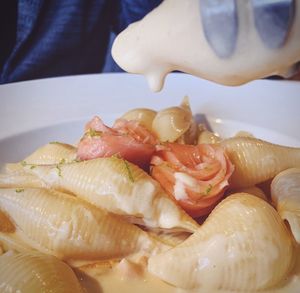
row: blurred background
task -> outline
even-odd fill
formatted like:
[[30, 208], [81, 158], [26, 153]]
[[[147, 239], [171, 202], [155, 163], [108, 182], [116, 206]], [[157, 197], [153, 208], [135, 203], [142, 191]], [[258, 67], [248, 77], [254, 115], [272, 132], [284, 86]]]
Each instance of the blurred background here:
[[106, 72], [117, 72], [121, 70], [112, 59], [110, 52], [112, 43], [116, 35], [131, 23], [139, 20], [163, 1], [159, 0], [10, 0], [0, 2], [0, 83], [6, 83], [47, 77]]

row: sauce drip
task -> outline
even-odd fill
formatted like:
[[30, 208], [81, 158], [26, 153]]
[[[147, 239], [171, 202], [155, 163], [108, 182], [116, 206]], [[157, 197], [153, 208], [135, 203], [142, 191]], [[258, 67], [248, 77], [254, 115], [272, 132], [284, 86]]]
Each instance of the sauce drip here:
[[238, 85], [256, 79], [272, 75], [283, 75], [287, 73], [292, 65], [300, 60], [300, 17], [296, 17], [300, 12], [300, 5], [296, 5], [296, 16], [290, 33], [284, 46], [280, 48], [270, 48], [264, 44], [255, 27], [255, 20], [250, 0], [237, 1], [239, 26], [235, 50], [229, 58], [220, 58], [211, 48], [205, 36], [202, 25], [199, 0], [165, 0], [162, 4], [147, 15], [140, 21], [132, 24], [120, 34], [117, 37], [113, 45], [112, 52], [113, 57], [120, 67], [131, 73], [143, 74], [147, 79], [151, 90], [158, 91], [162, 89], [166, 75], [172, 71], [177, 70], [219, 83], [227, 85]]

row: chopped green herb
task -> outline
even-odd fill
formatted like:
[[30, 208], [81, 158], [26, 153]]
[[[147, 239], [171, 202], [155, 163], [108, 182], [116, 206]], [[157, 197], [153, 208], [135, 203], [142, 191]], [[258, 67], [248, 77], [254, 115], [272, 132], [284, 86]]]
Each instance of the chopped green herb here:
[[165, 161], [161, 164], [165, 167], [172, 168], [173, 169], [174, 168], [174, 164], [173, 166], [170, 162]]
[[109, 158], [115, 159], [122, 160], [123, 164], [124, 162], [125, 169], [131, 182], [134, 182], [134, 179], [131, 168], [127, 161], [121, 157], [120, 153], [116, 153], [114, 154]]
[[131, 168], [130, 167], [130, 166], [126, 160], [123, 160], [123, 161], [125, 165], [126, 170], [128, 174], [128, 176], [131, 182], [134, 182], [134, 180]]
[[210, 183], [209, 186], [207, 188], [205, 193], [206, 193], [207, 196], [211, 191], [213, 187]]
[[61, 177], [62, 177], [62, 171], [59, 164], [55, 166], [57, 167], [56, 168], [58, 172], [58, 176]]
[[122, 159], [121, 155], [119, 152], [114, 154], [111, 156], [113, 158]]
[[59, 162], [58, 164], [61, 165], [66, 163], [66, 161], [63, 157]]
[[101, 131], [97, 131], [91, 128], [89, 128], [87, 132], [85, 134], [86, 136], [91, 137], [99, 137], [103, 134], [102, 133]]
[[24, 167], [29, 166], [30, 169], [33, 169], [37, 166], [35, 164], [31, 164], [27, 163], [24, 159], [22, 162], [21, 160], [21, 165]]
[[211, 171], [212, 169], [212, 167], [211, 166], [207, 166], [203, 169], [206, 171]]
[[24, 159], [22, 162], [21, 160], [21, 164], [23, 167], [27, 165], [27, 163]]
[[60, 144], [60, 142], [56, 141], [51, 141], [53, 142], [49, 142], [49, 144]]
[[24, 190], [24, 188], [19, 188], [14, 191], [18, 193], [25, 191]]
[[81, 162], [82, 161], [78, 159], [74, 159], [70, 162], [75, 163]]

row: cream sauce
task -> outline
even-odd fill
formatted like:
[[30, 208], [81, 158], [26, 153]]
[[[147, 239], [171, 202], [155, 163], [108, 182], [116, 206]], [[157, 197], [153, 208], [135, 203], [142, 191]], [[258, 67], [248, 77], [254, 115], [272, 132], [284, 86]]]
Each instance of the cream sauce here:
[[175, 179], [174, 192], [174, 196], [176, 199], [177, 200], [183, 200], [188, 199], [188, 196], [185, 190], [186, 188], [187, 187], [197, 192], [198, 182], [192, 177], [184, 173], [180, 172], [175, 172], [174, 175]]
[[188, 176], [185, 174], [180, 172], [176, 172], [174, 175], [175, 179], [174, 192], [174, 196], [176, 200], [184, 200], [188, 198], [187, 194], [185, 190], [185, 180], [181, 180], [183, 179], [181, 178], [182, 174], [186, 176]]
[[140, 21], [132, 24], [117, 37], [113, 45], [112, 52], [113, 58], [124, 70], [132, 73], [143, 74], [147, 79], [150, 87], [154, 92], [162, 89], [165, 77], [170, 71], [179, 70], [203, 78], [227, 85], [238, 85], [255, 79], [277, 74], [285, 74], [292, 65], [300, 60], [300, 5], [296, 5], [296, 15], [292, 29], [284, 46], [279, 49], [270, 49], [265, 46], [255, 28], [254, 19], [250, 0], [237, 1], [238, 9], [239, 32], [235, 52], [230, 58], [224, 59], [218, 57], [210, 47], [204, 35], [200, 13], [199, 0], [165, 0], [159, 7], [155, 9]]
[[[103, 271], [103, 267], [98, 268], [96, 267], [83, 269], [81, 273], [78, 273], [79, 278], [83, 287], [89, 292], [98, 293], [102, 292], [117, 293], [137, 292], [150, 293], [154, 292], [159, 293], [198, 293], [207, 292], [207, 289], [189, 290], [185, 290], [178, 288], [176, 288], [164, 282], [152, 275], [142, 268], [138, 268], [133, 264], [131, 267], [130, 262], [122, 261], [121, 264], [109, 269]], [[276, 287], [269, 290], [261, 291], [259, 292], [270, 293], [294, 293], [299, 292], [300, 284], [300, 247], [298, 247], [297, 255], [298, 257], [294, 269], [286, 281]], [[220, 290], [214, 291], [210, 289], [209, 293], [230, 293], [230, 291]]]

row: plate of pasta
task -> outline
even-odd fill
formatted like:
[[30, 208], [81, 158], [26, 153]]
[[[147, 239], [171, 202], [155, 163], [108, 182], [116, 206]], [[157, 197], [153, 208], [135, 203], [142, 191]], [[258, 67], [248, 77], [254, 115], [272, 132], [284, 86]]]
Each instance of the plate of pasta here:
[[104, 74], [56, 78], [4, 85], [0, 87], [0, 167], [0, 289], [4, 291], [40, 292], [47, 289], [56, 292], [235, 292], [296, 292], [300, 285], [300, 135], [299, 130], [300, 86], [297, 82], [262, 80], [238, 87], [221, 86], [183, 74], [172, 74], [168, 77], [165, 90], [157, 94], [149, 92], [142, 78], [127, 74]]

